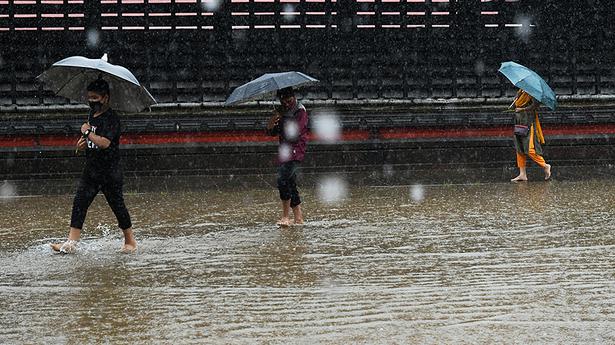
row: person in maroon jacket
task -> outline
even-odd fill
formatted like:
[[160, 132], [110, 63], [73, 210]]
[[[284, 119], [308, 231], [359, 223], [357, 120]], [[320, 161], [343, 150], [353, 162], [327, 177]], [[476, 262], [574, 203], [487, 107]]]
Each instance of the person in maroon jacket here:
[[294, 224], [303, 224], [303, 217], [300, 205], [301, 201], [296, 182], [299, 164], [303, 161], [306, 149], [308, 136], [308, 114], [305, 107], [297, 101], [293, 89], [290, 87], [278, 90], [277, 95], [281, 105], [274, 112], [267, 125], [267, 133], [272, 136], [279, 136], [279, 146], [277, 180], [277, 184], [282, 205], [282, 216], [277, 224], [281, 226], [288, 226], [292, 224], [290, 217], [290, 210], [292, 209], [294, 220]]

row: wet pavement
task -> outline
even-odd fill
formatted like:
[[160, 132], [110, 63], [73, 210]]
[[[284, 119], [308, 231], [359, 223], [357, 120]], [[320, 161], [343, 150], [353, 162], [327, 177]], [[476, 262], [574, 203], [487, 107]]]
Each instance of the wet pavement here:
[[[0, 343], [125, 343], [302, 344], [513, 343], [615, 343], [615, 221], [612, 216], [615, 203], [615, 180], [551, 182], [352, 187], [323, 199], [322, 188], [304, 188], [306, 226], [281, 229], [273, 225], [278, 211], [277, 192], [271, 188], [128, 192], [126, 196], [140, 247], [137, 255], [118, 254], [122, 236], [102, 195], [92, 204], [85, 227], [83, 243], [76, 255], [53, 255], [45, 243], [65, 237], [73, 195], [22, 195], [0, 198]], [[345, 196], [342, 200], [328, 204], [322, 201]]]

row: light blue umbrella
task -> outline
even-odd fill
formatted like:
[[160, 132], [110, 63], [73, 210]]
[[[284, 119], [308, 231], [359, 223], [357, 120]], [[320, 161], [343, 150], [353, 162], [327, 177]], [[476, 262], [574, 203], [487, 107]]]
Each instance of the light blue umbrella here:
[[110, 105], [114, 110], [133, 112], [137, 112], [157, 103], [151, 94], [143, 87], [132, 73], [126, 68], [107, 62], [107, 53], [100, 59], [91, 59], [80, 56], [69, 57], [53, 64], [50, 68], [36, 78], [42, 82], [56, 94], [82, 103], [87, 103], [87, 94], [86, 89], [89, 84], [100, 77], [109, 83], [110, 91]]
[[236, 88], [226, 100], [225, 105], [232, 105], [269, 96], [278, 90], [288, 87], [295, 87], [318, 82], [318, 80], [300, 72], [290, 71], [292, 72], [272, 73], [267, 73], [258, 78]]
[[556, 95], [552, 89], [548, 85], [537, 73], [526, 67], [514, 62], [510, 61], [508, 62], [503, 62], [499, 70], [506, 77], [516, 86], [525, 91], [542, 104], [544, 104], [552, 110], [555, 110], [557, 104]]

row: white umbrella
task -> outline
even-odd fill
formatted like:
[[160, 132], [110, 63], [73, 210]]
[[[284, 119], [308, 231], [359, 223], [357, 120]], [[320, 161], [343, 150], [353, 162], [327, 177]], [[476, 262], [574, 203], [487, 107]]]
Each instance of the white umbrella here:
[[100, 59], [91, 59], [80, 56], [69, 57], [53, 64], [50, 68], [36, 78], [49, 87], [56, 94], [80, 102], [87, 104], [87, 94], [86, 89], [89, 84], [100, 77], [109, 83], [110, 93], [110, 106], [117, 111], [138, 112], [156, 103], [156, 101], [129, 70], [121, 66], [110, 64], [107, 60], [107, 53]]

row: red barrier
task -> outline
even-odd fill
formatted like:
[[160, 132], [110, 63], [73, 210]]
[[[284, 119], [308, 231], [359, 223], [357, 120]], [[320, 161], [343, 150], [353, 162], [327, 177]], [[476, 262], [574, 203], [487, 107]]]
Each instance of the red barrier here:
[[[511, 136], [512, 130], [511, 126], [500, 126], [498, 127], [468, 128], [403, 128], [379, 129], [376, 133], [372, 133], [368, 130], [350, 130], [344, 131], [340, 140], [341, 142], [369, 140], [373, 134], [375, 139], [384, 140], [430, 138], [428, 139], [503, 137]], [[276, 142], [278, 138], [267, 136], [261, 131], [225, 131], [221, 132], [197, 132], [175, 133], [151, 133], [139, 134], [129, 133], [122, 135], [121, 144], [152, 145], [198, 143], [253, 143]], [[0, 138], [0, 147], [63, 147], [75, 145], [79, 136], [47, 135], [26, 135], [22, 136], [13, 136]], [[544, 128], [545, 136], [560, 135], [567, 136], [601, 134], [615, 134], [615, 124], [587, 125], [568, 125], [550, 125]], [[312, 133], [309, 141], [318, 141], [317, 137]]]

